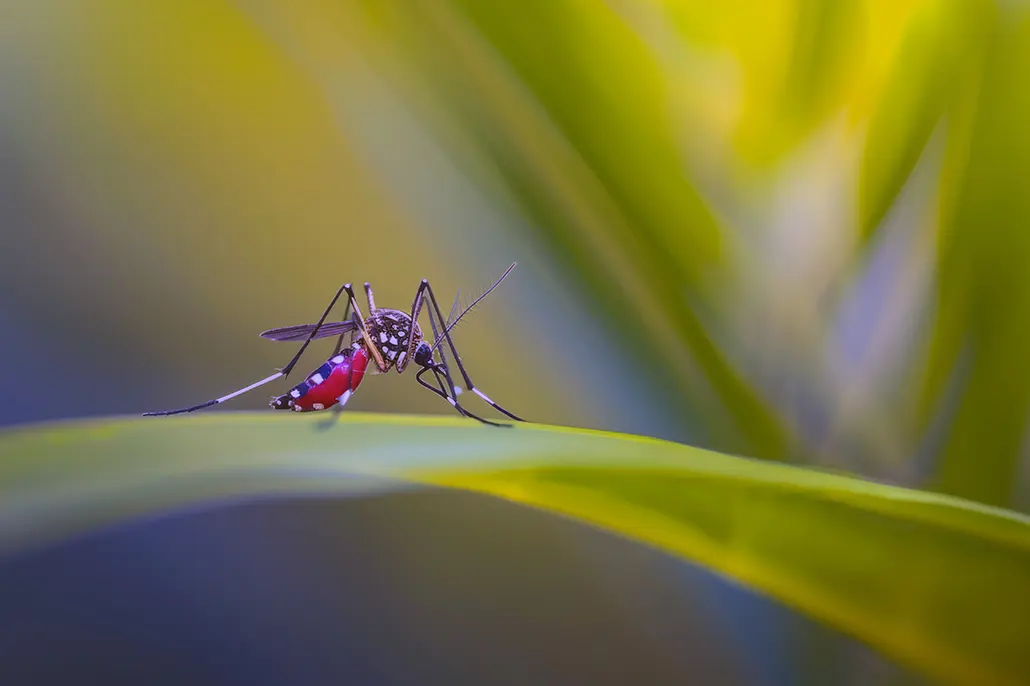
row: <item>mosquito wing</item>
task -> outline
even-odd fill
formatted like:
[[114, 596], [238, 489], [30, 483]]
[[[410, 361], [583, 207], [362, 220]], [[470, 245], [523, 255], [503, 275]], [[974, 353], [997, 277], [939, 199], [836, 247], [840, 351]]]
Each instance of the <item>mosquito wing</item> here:
[[[260, 337], [275, 341], [286, 342], [301, 341], [306, 340], [317, 325], [314, 324], [299, 325], [270, 329], [259, 334]], [[320, 338], [336, 336], [356, 330], [356, 325], [352, 320], [343, 322], [330, 322], [324, 323], [320, 326], [314, 338]]]

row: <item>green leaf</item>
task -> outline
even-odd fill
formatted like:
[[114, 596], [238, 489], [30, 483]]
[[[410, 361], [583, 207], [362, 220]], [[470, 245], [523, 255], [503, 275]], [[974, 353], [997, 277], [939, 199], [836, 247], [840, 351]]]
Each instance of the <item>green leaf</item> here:
[[846, 94], [858, 56], [862, 54], [867, 22], [865, 3], [854, 0], [838, 0], [832, 3], [821, 0], [798, 0], [795, 4], [789, 57], [772, 115], [767, 118], [765, 127], [756, 127], [747, 143], [751, 151], [760, 151], [760, 158], [772, 162], [780, 159], [840, 108], [842, 95]]
[[1030, 197], [1026, 184], [1026, 171], [1030, 166], [1030, 136], [1025, 135], [1030, 112], [1030, 15], [1024, 10], [1003, 14], [992, 24], [978, 92], [967, 100], [968, 114], [961, 119], [947, 156], [940, 232], [941, 252], [938, 283], [939, 310], [934, 334], [926, 399], [927, 405], [935, 404], [950, 378], [957, 376], [962, 383], [954, 414], [949, 418], [939, 470], [933, 485], [944, 492], [1001, 506], [1012, 504], [1026, 438], [1030, 396], [1030, 283], [1026, 270], [1030, 257]]
[[993, 4], [978, 0], [960, 0], [947, 3], [928, 3], [920, 8], [910, 22], [896, 62], [870, 121], [862, 160], [859, 196], [859, 227], [865, 239], [872, 237], [911, 175], [933, 132], [969, 84], [976, 81], [988, 33], [987, 28], [994, 13]]
[[418, 484], [451, 487], [489, 494], [576, 518], [715, 569], [864, 641], [896, 659], [946, 683], [1025, 683], [1030, 674], [1030, 654], [1024, 648], [1030, 625], [1030, 518], [966, 501], [772, 463], [734, 457], [647, 438], [529, 425], [500, 430], [453, 419], [348, 414], [335, 426], [320, 418], [216, 414], [189, 418], [79, 422], [21, 429], [0, 434], [0, 557], [78, 532], [148, 514], [243, 497], [312, 493], [368, 494]]

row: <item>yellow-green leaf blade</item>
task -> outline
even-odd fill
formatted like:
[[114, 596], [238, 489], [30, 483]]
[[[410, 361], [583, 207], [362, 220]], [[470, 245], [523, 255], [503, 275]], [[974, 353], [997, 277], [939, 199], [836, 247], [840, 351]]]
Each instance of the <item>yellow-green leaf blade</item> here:
[[1025, 638], [1030, 632], [1030, 520], [1015, 514], [945, 496], [913, 491], [637, 437], [534, 426], [494, 430], [458, 420], [350, 415], [329, 430], [319, 430], [321, 419], [222, 414], [160, 421], [120, 420], [23, 429], [0, 435], [0, 556], [76, 531], [171, 508], [280, 493], [372, 493], [417, 482], [487, 493], [578, 518], [709, 566], [850, 634], [944, 683], [1020, 683], [1030, 674]]

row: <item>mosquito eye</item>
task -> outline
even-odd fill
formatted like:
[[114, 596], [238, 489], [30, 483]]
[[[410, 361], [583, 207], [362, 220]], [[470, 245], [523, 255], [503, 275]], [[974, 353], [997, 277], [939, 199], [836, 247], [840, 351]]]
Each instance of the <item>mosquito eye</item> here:
[[422, 341], [416, 349], [414, 356], [414, 359], [417, 365], [424, 366], [430, 363], [432, 355], [432, 348], [426, 343]]

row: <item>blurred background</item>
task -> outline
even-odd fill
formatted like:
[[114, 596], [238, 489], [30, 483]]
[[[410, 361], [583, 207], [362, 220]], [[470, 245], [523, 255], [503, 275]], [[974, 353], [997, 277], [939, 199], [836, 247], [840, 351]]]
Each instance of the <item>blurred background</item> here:
[[[514, 274], [457, 329], [457, 344], [478, 387], [528, 420], [658, 436], [733, 453], [816, 466], [1030, 512], [1030, 470], [1026, 442], [1030, 405], [1030, 129], [1030, 6], [1013, 0], [735, 0], [715, 4], [680, 0], [419, 1], [373, 0], [33, 0], [6, 4], [0, 28], [0, 348], [4, 361], [0, 424], [170, 408], [206, 400], [260, 379], [288, 360], [295, 348], [256, 338], [266, 328], [314, 321], [340, 283], [371, 281], [379, 305], [408, 309], [420, 279], [428, 277], [447, 308], [456, 294], [470, 301], [514, 260]], [[366, 381], [350, 406], [365, 411], [447, 413], [452, 409], [404, 374]], [[261, 409], [285, 384], [238, 399], [225, 409]], [[323, 361], [329, 342], [301, 362], [302, 374]]]

